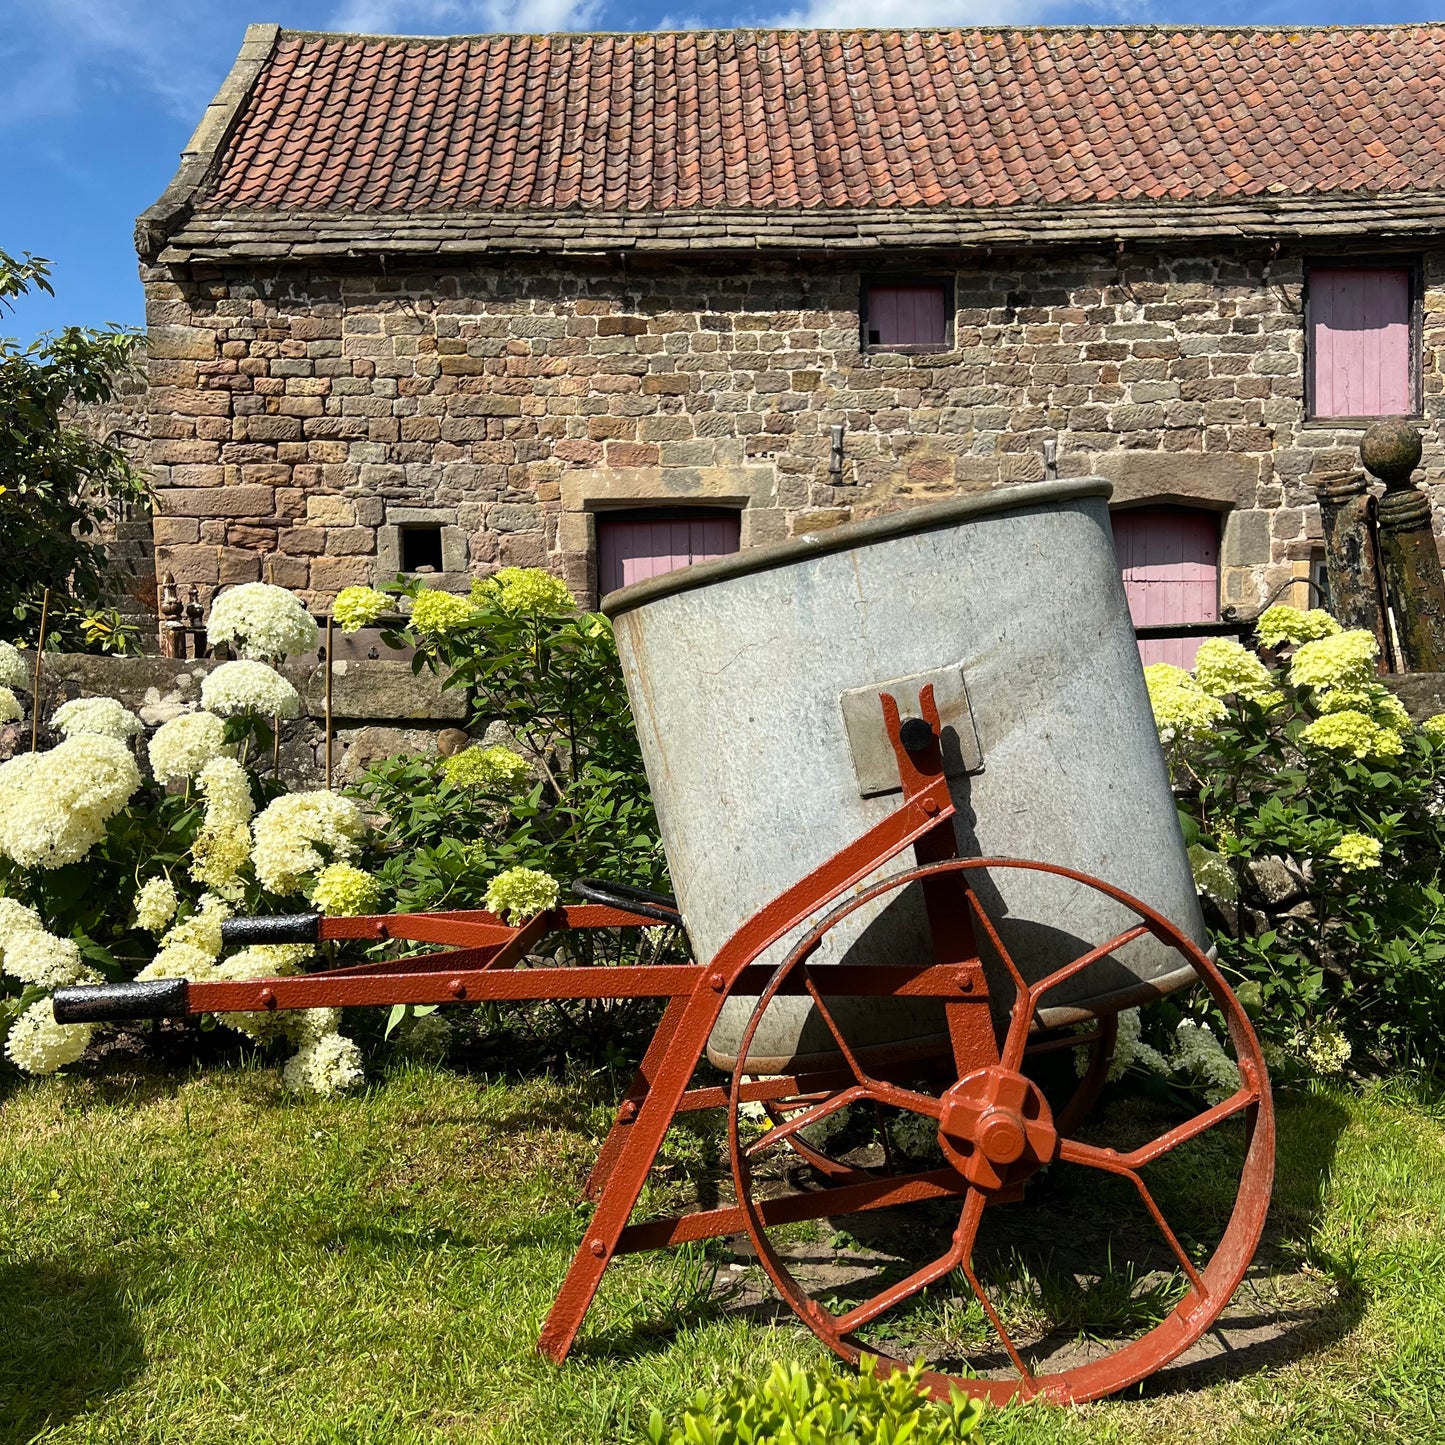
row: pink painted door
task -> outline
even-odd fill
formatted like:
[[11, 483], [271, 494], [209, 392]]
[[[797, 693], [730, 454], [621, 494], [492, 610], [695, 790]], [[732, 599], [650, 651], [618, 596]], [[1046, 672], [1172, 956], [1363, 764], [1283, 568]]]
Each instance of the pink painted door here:
[[[1216, 514], [1184, 508], [1162, 507], [1115, 511], [1112, 515], [1114, 541], [1134, 625], [1151, 626], [1218, 620], [1218, 584], [1219, 524]], [[1189, 669], [1202, 639], [1198, 637], [1140, 638], [1139, 647], [1143, 663], [1166, 662]]]
[[1415, 411], [1410, 361], [1410, 279], [1406, 269], [1338, 268], [1311, 268], [1309, 275], [1313, 414], [1318, 417], [1365, 417], [1411, 415]]
[[597, 527], [600, 594], [698, 562], [738, 552], [741, 522], [738, 513], [699, 512], [678, 511], [674, 512], [627, 513], [598, 516]]
[[944, 345], [947, 337], [943, 287], [938, 285], [919, 286], [871, 286], [868, 291], [868, 319], [869, 343], [879, 345]]

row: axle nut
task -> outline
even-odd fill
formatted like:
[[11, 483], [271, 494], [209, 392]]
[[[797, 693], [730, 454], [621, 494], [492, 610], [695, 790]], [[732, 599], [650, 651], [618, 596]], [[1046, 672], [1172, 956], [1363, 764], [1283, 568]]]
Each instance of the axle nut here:
[[1021, 1121], [1009, 1112], [997, 1109], [986, 1111], [979, 1123], [977, 1134], [977, 1142], [985, 1157], [995, 1164], [1011, 1164], [1022, 1156], [1027, 1140]]

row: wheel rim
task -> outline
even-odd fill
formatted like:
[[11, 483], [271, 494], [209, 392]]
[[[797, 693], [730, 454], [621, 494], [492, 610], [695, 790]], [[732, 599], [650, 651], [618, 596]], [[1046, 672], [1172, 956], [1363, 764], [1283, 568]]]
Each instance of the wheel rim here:
[[[833, 910], [784, 959], [759, 997], [737, 1053], [745, 1061], [767, 1005], [798, 974], [850, 1068], [852, 1083], [814, 1099], [758, 1139], [744, 1143], [739, 1130], [738, 1097], [743, 1073], [734, 1074], [728, 1127], [735, 1188], [758, 1259], [785, 1300], [817, 1336], [847, 1360], [876, 1354], [885, 1370], [905, 1363], [890, 1351], [887, 1332], [893, 1322], [951, 1276], [964, 1282], [996, 1343], [975, 1354], [994, 1362], [989, 1375], [937, 1369], [926, 1378], [936, 1394], [955, 1388], [1001, 1403], [1017, 1397], [1083, 1401], [1116, 1392], [1158, 1370], [1196, 1341], [1220, 1315], [1243, 1277], [1264, 1228], [1273, 1173], [1273, 1117], [1264, 1062], [1249, 1022], [1214, 964], [1197, 946], [1147, 905], [1107, 884], [1071, 870], [1017, 860], [951, 859], [913, 869], [874, 885]], [[949, 873], [965, 886], [958, 891], [1013, 985], [1014, 996], [1001, 1054], [934, 1094], [873, 1077], [858, 1063], [807, 965], [827, 931], [879, 895]], [[1226, 1018], [1239, 1084], [1226, 1098], [1135, 1147], [1120, 1151], [1076, 1138], [1083, 1113], [1102, 1086], [1115, 1021], [1106, 1019], [1083, 1082], [1056, 1116], [1023, 1068], [1032, 1022], [1044, 996], [1146, 932], [1180, 953]], [[1017, 1199], [1043, 1167], [1063, 1164], [1127, 1184], [1180, 1277], [1182, 1296], [1164, 1317], [1107, 1353], [1058, 1368], [1039, 1368], [1033, 1344], [1020, 1345], [974, 1266], [975, 1245], [988, 1207]], [[925, 1210], [958, 1214], [944, 1245], [911, 1271], [845, 1308], [835, 1308], [794, 1269], [769, 1232], [769, 1204], [755, 1185], [768, 1157], [808, 1148], [801, 1131], [857, 1104], [899, 1111], [936, 1126], [944, 1167], [868, 1176], [829, 1156], [815, 1218]], [[974, 870], [1023, 869], [1051, 873], [1102, 892], [1134, 915], [1137, 922], [1031, 985], [1025, 981], [967, 879]], [[1237, 1193], [1222, 1234], [1202, 1265], [1190, 1256], [1144, 1178], [1144, 1170], [1236, 1119], [1243, 1122], [1244, 1148]]]

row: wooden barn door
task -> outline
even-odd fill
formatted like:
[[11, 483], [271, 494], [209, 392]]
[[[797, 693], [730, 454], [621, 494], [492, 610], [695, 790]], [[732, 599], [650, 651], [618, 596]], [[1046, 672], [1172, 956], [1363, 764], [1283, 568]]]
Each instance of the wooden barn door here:
[[600, 514], [597, 520], [599, 595], [696, 563], [739, 551], [740, 515], [734, 511], [685, 509]]
[[[1218, 620], [1219, 578], [1219, 520], [1215, 513], [1179, 507], [1158, 507], [1116, 511], [1112, 516], [1114, 540], [1132, 618], [1136, 626], [1165, 626]], [[1192, 667], [1202, 637], [1147, 637], [1138, 642], [1143, 663], [1168, 662], [1184, 668]]]

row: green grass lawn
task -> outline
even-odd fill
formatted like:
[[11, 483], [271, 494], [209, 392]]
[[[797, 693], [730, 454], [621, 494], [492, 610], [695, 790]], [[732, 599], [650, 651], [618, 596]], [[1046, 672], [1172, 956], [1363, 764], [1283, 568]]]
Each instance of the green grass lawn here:
[[[359, 1098], [301, 1103], [285, 1098], [271, 1070], [222, 1070], [183, 1077], [116, 1069], [90, 1077], [1, 1085], [0, 1106], [0, 1442], [334, 1442], [491, 1441], [535, 1445], [636, 1441], [653, 1405], [672, 1413], [698, 1389], [740, 1371], [760, 1377], [774, 1358], [818, 1359], [816, 1342], [786, 1315], [709, 1305], [699, 1255], [633, 1257], [611, 1271], [569, 1363], [558, 1370], [535, 1355], [532, 1343], [586, 1220], [575, 1198], [611, 1112], [601, 1091], [547, 1081], [500, 1083], [418, 1070], [398, 1071]], [[1224, 1363], [1166, 1376], [1135, 1397], [1067, 1411], [1033, 1406], [990, 1416], [984, 1439], [1004, 1442], [1445, 1441], [1445, 1112], [1398, 1090], [1364, 1095], [1322, 1092], [1281, 1098], [1274, 1248], [1319, 1285], [1314, 1303], [1280, 1334]], [[684, 1139], [653, 1195], [663, 1197], [718, 1146], [701, 1134]]]

